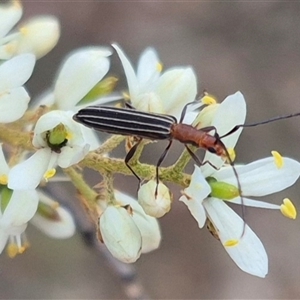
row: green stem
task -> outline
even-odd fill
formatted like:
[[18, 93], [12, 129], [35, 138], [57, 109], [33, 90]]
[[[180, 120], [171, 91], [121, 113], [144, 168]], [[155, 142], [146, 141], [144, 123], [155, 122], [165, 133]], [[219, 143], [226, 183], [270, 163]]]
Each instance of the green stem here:
[[[78, 164], [82, 167], [87, 167], [91, 169], [95, 170], [101, 173], [109, 172], [122, 174], [127, 175], [132, 175], [131, 171], [126, 166], [123, 159], [117, 159], [105, 157], [99, 155], [93, 152], [91, 152]], [[188, 183], [190, 179], [190, 175], [186, 174], [182, 172], [178, 172], [171, 167], [165, 168], [160, 166], [159, 172], [159, 176], [161, 180], [175, 183], [185, 187]], [[138, 176], [144, 179], [148, 179], [153, 178], [155, 173], [156, 167], [148, 164], [137, 163], [134, 167], [134, 169]]]
[[100, 155], [111, 152], [114, 149], [125, 139], [125, 137], [120, 135], [114, 135], [108, 139], [96, 150], [94, 152]]
[[89, 210], [90, 211], [94, 212], [96, 208], [95, 207], [96, 200], [98, 195], [85, 181], [82, 175], [73, 168], [75, 167], [68, 167], [70, 168], [63, 169], [64, 173], [71, 179], [73, 184], [75, 187], [80, 193], [84, 199], [85, 203]]

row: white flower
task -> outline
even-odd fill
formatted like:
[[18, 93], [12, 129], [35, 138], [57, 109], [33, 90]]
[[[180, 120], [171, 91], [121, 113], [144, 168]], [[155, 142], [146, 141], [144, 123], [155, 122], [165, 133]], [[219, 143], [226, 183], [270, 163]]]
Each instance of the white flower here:
[[[283, 158], [277, 153], [273, 154], [275, 158], [267, 158], [242, 166], [235, 166], [238, 177], [231, 166], [224, 166], [224, 160], [214, 154], [207, 151], [204, 160], [209, 162], [200, 167], [196, 166], [192, 176], [190, 186], [183, 191], [183, 195], [179, 200], [184, 202], [198, 223], [199, 227], [203, 227], [208, 217], [213, 225], [215, 231], [229, 255], [243, 271], [264, 278], [268, 271], [268, 257], [260, 240], [250, 228], [239, 216], [220, 199], [249, 206], [273, 209], [280, 209], [284, 215], [293, 218], [296, 214], [295, 209], [291, 202], [285, 199], [281, 206], [267, 203], [247, 198], [249, 196], [263, 196], [283, 190], [294, 183], [300, 175], [300, 163], [288, 158]], [[244, 123], [246, 111], [245, 102], [242, 93], [238, 92], [226, 98], [220, 105], [203, 110], [197, 120], [206, 126], [214, 126], [220, 137], [230, 131], [235, 125]], [[222, 139], [222, 141], [228, 150], [233, 149], [241, 132], [241, 129]], [[243, 196], [241, 200], [240, 191]], [[238, 185], [237, 176], [239, 181]]]
[[[107, 73], [109, 69], [110, 65], [109, 57], [112, 53], [110, 49], [105, 47], [84, 47], [72, 52], [66, 59], [62, 65], [54, 85], [54, 90], [46, 94], [43, 98], [39, 100], [39, 104], [44, 104], [49, 106], [55, 104], [58, 109], [63, 110], [69, 110], [78, 111], [75, 107], [83, 98], [96, 84], [100, 82]], [[92, 104], [99, 104], [97, 101]]]
[[33, 54], [23, 54], [15, 57], [5, 62], [0, 65], [0, 123], [7, 123], [15, 121], [22, 117], [28, 107], [28, 103], [30, 99], [28, 94], [23, 85], [30, 77], [33, 71], [33, 68], [35, 64], [35, 58]]
[[106, 246], [113, 256], [124, 262], [128, 263], [136, 261], [140, 256], [141, 253], [146, 253], [157, 249], [161, 240], [161, 236], [159, 226], [156, 219], [145, 214], [141, 206], [132, 198], [120, 192], [115, 191], [115, 197], [118, 204], [114, 205], [109, 205], [105, 208], [103, 213], [100, 217], [99, 226], [101, 235]]
[[36, 213], [31, 220], [30, 223], [37, 227], [41, 231], [52, 238], [63, 239], [68, 238], [74, 235], [75, 231], [75, 224], [72, 216], [69, 211], [59, 205], [59, 203], [50, 198], [45, 194], [39, 191], [39, 200], [40, 200], [37, 212]]
[[18, 30], [9, 34], [10, 35], [5, 36], [16, 24], [22, 16], [22, 8], [19, 1], [11, 1], [10, 5], [0, 6], [0, 59], [8, 59], [16, 55], [23, 53], [33, 53], [37, 59], [45, 55], [54, 48], [59, 38], [60, 34], [59, 22], [54, 16], [39, 16], [31, 19], [25, 23], [21, 24]]
[[[15, 190], [11, 192], [11, 196], [7, 205], [4, 209], [2, 208], [0, 212], [0, 254], [9, 240], [9, 247], [8, 252], [9, 256], [13, 257], [18, 253], [22, 253], [25, 249], [26, 245], [22, 244], [22, 236], [27, 226], [28, 220], [29, 222], [37, 210], [38, 200], [38, 196], [36, 190]], [[9, 193], [9, 190], [6, 187], [2, 188], [1, 203], [4, 201], [3, 196], [3, 191], [6, 189]]]
[[27, 160], [13, 167], [10, 172], [10, 177], [8, 183], [8, 187], [12, 189], [21, 189], [36, 188], [42, 179], [46, 179], [51, 177], [53, 169], [57, 165], [63, 168], [66, 168], [82, 160], [89, 150], [89, 145], [82, 133], [82, 127], [72, 119], [72, 112], [55, 111], [51, 111], [40, 118], [36, 124], [34, 131], [33, 144], [38, 150]]
[[[242, 270], [256, 276], [263, 277], [267, 274], [268, 268], [268, 262], [266, 253], [260, 240], [250, 228], [234, 211], [221, 201], [221, 196], [227, 194], [229, 189], [235, 195], [238, 190], [237, 179], [231, 166], [223, 167], [209, 176], [217, 180], [216, 184], [225, 184], [221, 191], [215, 192], [206, 181], [199, 167], [195, 166], [195, 170], [193, 174], [190, 186], [183, 191], [183, 196], [179, 199], [186, 204], [194, 217], [197, 221], [200, 228], [204, 226], [206, 219], [206, 215], [210, 219], [223, 245], [230, 256]], [[246, 165], [235, 166], [240, 184], [243, 198], [239, 197], [224, 199], [233, 203], [242, 204], [248, 206], [281, 210], [284, 214], [287, 205], [293, 205], [290, 203], [285, 203], [281, 206], [247, 198], [267, 195], [283, 190], [295, 183], [300, 175], [300, 165], [297, 161], [287, 158], [282, 158], [283, 162], [283, 166], [279, 166], [272, 156]]]
[[34, 190], [11, 190], [6, 187], [10, 175], [10, 171], [5, 159], [2, 148], [2, 145], [0, 145], [0, 219], [0, 252], [1, 254], [8, 241], [9, 242], [8, 253], [9, 257], [14, 257], [15, 255], [24, 251], [27, 246], [25, 241], [24, 245], [24, 232], [27, 226], [28, 221], [33, 217], [37, 209], [38, 203], [38, 193]]
[[132, 106], [138, 110], [172, 115], [179, 118], [184, 105], [195, 100], [197, 89], [196, 77], [192, 67], [179, 67], [170, 69], [161, 74], [162, 69], [162, 65], [159, 60], [156, 52], [153, 48], [149, 48], [144, 51], [141, 56], [138, 65], [136, 74], [130, 62], [118, 45], [114, 44], [112, 45], [116, 50], [122, 63], [126, 75], [129, 91], [129, 96]]
[[144, 184], [139, 188], [138, 195], [138, 202], [144, 210], [147, 215], [154, 217], [159, 218], [166, 214], [166, 213], [170, 211], [171, 207], [171, 203], [172, 201], [169, 189], [160, 181], [157, 188], [157, 194], [155, 198], [156, 184], [157, 186], [156, 180], [150, 180], [145, 184]]

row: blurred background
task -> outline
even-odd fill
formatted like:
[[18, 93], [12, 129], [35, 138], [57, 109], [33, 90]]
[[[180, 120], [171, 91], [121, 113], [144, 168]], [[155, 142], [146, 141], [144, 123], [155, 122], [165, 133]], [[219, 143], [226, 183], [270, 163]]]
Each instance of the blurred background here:
[[[247, 119], [248, 123], [267, 119], [279, 115], [300, 111], [300, 2], [222, 2], [208, 1], [154, 2], [52, 1], [23, 1], [24, 11], [23, 20], [38, 14], [53, 14], [61, 20], [61, 38], [56, 48], [37, 63], [33, 76], [27, 86], [33, 98], [52, 85], [56, 72], [65, 55], [75, 48], [90, 45], [107, 45], [117, 41], [134, 64], [145, 47], [152, 46], [156, 48], [166, 69], [173, 66], [192, 65], [198, 78], [199, 92], [206, 89], [220, 100], [240, 89], [245, 96], [248, 108]], [[239, 270], [218, 241], [206, 230], [200, 230], [183, 203], [178, 203], [179, 189], [171, 185], [175, 199], [171, 212], [160, 220], [163, 238], [160, 249], [152, 253], [142, 256], [135, 265], [140, 279], [148, 293], [153, 299], [224, 299], [240, 298], [290, 299], [300, 297], [300, 264], [298, 260], [300, 252], [299, 220], [293, 221], [283, 217], [279, 212], [250, 208], [246, 208], [246, 221], [262, 240], [269, 257], [269, 273], [265, 279], [254, 277]], [[27, 234], [32, 246], [25, 254], [12, 260], [1, 255], [0, 284], [0, 299], [41, 299], [125, 299], [120, 280], [111, 270], [104, 257], [84, 244], [80, 235], [61, 241], [51, 240], [30, 226]], [[244, 130], [237, 147], [237, 161], [245, 163], [270, 155], [270, 150], [277, 150], [283, 155], [300, 160], [300, 117]], [[265, 200], [279, 204], [284, 197], [289, 197], [300, 208], [300, 182], [282, 193], [269, 196]], [[132, 195], [136, 194], [137, 183], [134, 177], [118, 176], [116, 182], [119, 189], [125, 190]], [[148, 147], [141, 159], [146, 162], [154, 162], [165, 146], [163, 142]], [[111, 74], [121, 76], [118, 89], [126, 89], [126, 83], [118, 57], [113, 55]], [[63, 198], [75, 199], [73, 187], [66, 185], [66, 189], [53, 191]], [[183, 145], [176, 145], [164, 165], [172, 163], [180, 153]], [[100, 178], [95, 173], [92, 182], [97, 183]], [[153, 155], [154, 147], [157, 155]]]

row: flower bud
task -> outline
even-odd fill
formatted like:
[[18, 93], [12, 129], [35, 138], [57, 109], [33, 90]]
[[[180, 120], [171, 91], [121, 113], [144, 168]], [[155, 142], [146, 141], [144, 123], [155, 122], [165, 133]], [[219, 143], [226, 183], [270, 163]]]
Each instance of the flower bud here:
[[146, 214], [144, 210], [136, 200], [129, 196], [125, 194], [115, 190], [115, 196], [117, 200], [122, 206], [129, 205], [132, 209], [132, 217], [141, 234], [142, 238], [142, 253], [147, 253], [156, 249], [159, 247], [161, 239], [161, 234], [159, 226], [157, 219]]
[[130, 206], [125, 207], [117, 206], [108, 206], [100, 217], [99, 222], [99, 227], [102, 238], [104, 243], [113, 256], [121, 261], [125, 263], [133, 263], [140, 257], [142, 244], [142, 239], [141, 234], [132, 217], [131, 210]]
[[142, 185], [138, 192], [138, 202], [143, 208], [146, 213], [147, 214], [153, 217], [159, 218], [166, 214], [170, 209], [172, 200], [171, 195], [169, 190], [163, 183], [159, 182], [157, 189], [157, 195], [155, 195], [156, 189], [157, 184], [155, 180], [149, 180], [146, 184]]

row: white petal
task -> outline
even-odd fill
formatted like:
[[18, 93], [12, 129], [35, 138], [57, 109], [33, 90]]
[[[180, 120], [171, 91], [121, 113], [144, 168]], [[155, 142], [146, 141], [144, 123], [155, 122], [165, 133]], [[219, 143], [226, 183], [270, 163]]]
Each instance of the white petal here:
[[22, 54], [12, 58], [0, 65], [0, 92], [6, 91], [16, 87], [22, 86], [30, 77], [33, 71], [35, 63], [35, 56], [32, 54], [26, 53], [28, 54]]
[[34, 214], [36, 215], [31, 219], [30, 223], [37, 227], [37, 228], [45, 234], [52, 238], [60, 239], [64, 239], [72, 237], [75, 233], [75, 224], [71, 214], [66, 209], [62, 207], [59, 207], [56, 209], [59, 216], [59, 220], [52, 221], [45, 218], [38, 214]]
[[137, 74], [137, 78], [139, 83], [141, 87], [149, 88], [149, 83], [151, 86], [151, 83], [156, 81], [159, 77], [160, 73], [159, 67], [160, 63], [157, 53], [154, 48], [147, 48], [142, 53], [138, 63]]
[[138, 80], [134, 70], [130, 62], [120, 47], [116, 44], [112, 44], [112, 45], [116, 51], [120, 59], [123, 66], [124, 70], [127, 80], [128, 87], [132, 105], [136, 108], [135, 98], [138, 94], [140, 88]]
[[35, 213], [37, 209], [39, 199], [36, 190], [14, 190], [12, 194], [11, 198], [5, 210], [1, 219], [1, 225], [12, 226], [21, 226], [28, 222], [32, 218]]
[[203, 176], [199, 167], [195, 165], [195, 169], [192, 175], [190, 186], [182, 192], [183, 196], [179, 200], [185, 203], [190, 211], [192, 215], [198, 223], [198, 225], [201, 229], [203, 227], [206, 221], [206, 214], [202, 203], [205, 198], [211, 193], [211, 189], [207, 182]]
[[203, 228], [204, 224], [205, 226], [206, 219], [206, 215], [205, 210], [201, 202], [196, 199], [189, 199], [185, 196], [181, 196], [179, 199], [179, 201], [181, 201], [186, 204], [190, 212], [196, 221], [197, 221], [199, 228]]
[[19, 38], [17, 41], [17, 46], [16, 53], [33, 53], [37, 59], [42, 57], [52, 50], [57, 43], [60, 35], [60, 29], [59, 22], [56, 17], [50, 16], [39, 16], [31, 19], [25, 23], [21, 25]]
[[[219, 106], [216, 112], [211, 125], [216, 127], [217, 133], [221, 136], [227, 133], [236, 125], [240, 124], [244, 124], [246, 116], [246, 103], [244, 98], [241, 92], [236, 92], [236, 93], [227, 97]], [[241, 133], [242, 129], [240, 129], [232, 134], [222, 139], [222, 141], [227, 148], [234, 148]], [[217, 169], [221, 167], [224, 163], [222, 159], [216, 155], [207, 151], [206, 152], [203, 162], [208, 161], [216, 167]], [[207, 177], [214, 173], [217, 170], [207, 164], [202, 167], [202, 171], [205, 177]]]
[[[209, 217], [219, 234], [220, 240], [222, 244], [230, 240], [238, 240], [238, 244], [234, 246], [224, 246], [224, 248], [240, 269], [248, 273], [260, 277], [265, 277], [268, 272], [268, 258], [263, 245], [260, 240], [247, 224], [245, 225], [243, 220], [230, 208], [221, 200], [213, 198], [209, 198], [203, 202]], [[241, 237], [243, 231], [244, 225], [245, 227], [245, 231]]]
[[123, 262], [127, 263], [131, 263], [136, 261], [139, 257], [141, 253], [142, 238], [139, 230], [132, 218], [130, 214], [125, 208], [121, 207], [108, 206], [100, 217], [99, 226], [100, 230], [104, 243], [113, 256]]
[[196, 76], [192, 68], [175, 68], [164, 73], [160, 78], [155, 92], [159, 95], [166, 114], [169, 114], [179, 118], [183, 109], [184, 105], [190, 102], [194, 101], [197, 93], [197, 81]]
[[20, 19], [22, 15], [22, 7], [19, 1], [13, 1], [5, 5], [1, 5], [0, 8], [0, 38], [4, 37], [13, 27]]
[[134, 100], [135, 106], [134, 104], [135, 109], [142, 111], [156, 113], [164, 114], [165, 112], [162, 102], [160, 98], [156, 93], [152, 92], [147, 92], [149, 93], [139, 94], [137, 95]]
[[57, 161], [57, 163], [60, 167], [65, 168], [69, 167], [70, 166], [79, 162], [85, 157], [89, 150], [89, 146], [87, 143], [86, 145], [78, 146], [74, 146], [70, 147], [66, 146], [61, 149], [61, 153], [59, 153]]
[[280, 205], [273, 204], [262, 201], [255, 200], [244, 197], [242, 202], [240, 197], [238, 197], [233, 199], [228, 201], [228, 202], [237, 204], [241, 204], [247, 206], [260, 208], [271, 209], [275, 209], [279, 210], [280, 209]]
[[[265, 159], [258, 160], [246, 165], [239, 165], [235, 166], [238, 173], [238, 179], [239, 179], [243, 195], [248, 196], [262, 196], [274, 193], [283, 190], [292, 185], [293, 185], [300, 175], [300, 163], [292, 159], [284, 157], [284, 164], [282, 168], [278, 168], [275, 164], [273, 156]], [[224, 167], [212, 175], [219, 181], [222, 181], [236, 185], [237, 180], [231, 167]]]
[[35, 153], [28, 159], [21, 163], [15, 166], [10, 170], [8, 183], [8, 187], [11, 189], [18, 190], [35, 189], [43, 178], [44, 173], [46, 172], [50, 161], [51, 153], [51, 149], [40, 149]]
[[58, 218], [54, 220], [48, 219], [41, 215], [37, 212], [30, 222], [45, 234], [53, 238], [62, 239], [68, 238], [74, 235], [75, 231], [75, 224], [72, 216], [69, 211], [62, 207], [58, 206], [57, 202], [53, 200], [47, 196], [43, 193], [39, 192], [40, 201], [49, 206], [53, 206], [56, 211]]
[[63, 110], [72, 109], [108, 72], [110, 63], [108, 58], [111, 54], [111, 52], [108, 48], [100, 47], [87, 47], [78, 50], [71, 54], [64, 63], [59, 73], [55, 86], [54, 93], [58, 107]]
[[86, 144], [90, 144], [89, 151], [92, 151], [100, 147], [101, 145], [102, 144], [98, 135], [95, 131], [82, 125], [81, 126], [82, 136], [84, 137]]
[[26, 90], [22, 87], [17, 87], [19, 88], [14, 88], [7, 92], [0, 95], [0, 122], [3, 123], [8, 123], [13, 122], [21, 118], [24, 114], [28, 107], [28, 105], [30, 98]]

